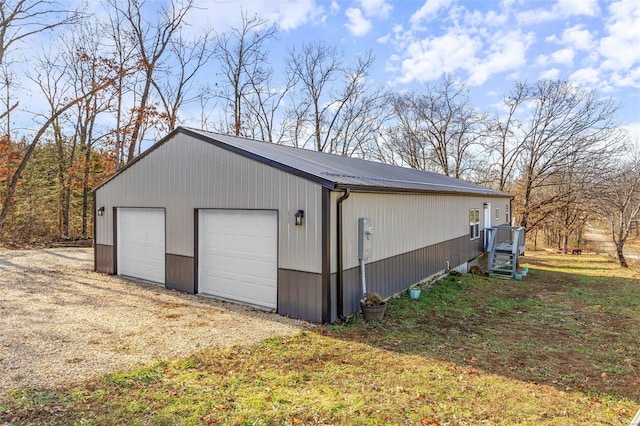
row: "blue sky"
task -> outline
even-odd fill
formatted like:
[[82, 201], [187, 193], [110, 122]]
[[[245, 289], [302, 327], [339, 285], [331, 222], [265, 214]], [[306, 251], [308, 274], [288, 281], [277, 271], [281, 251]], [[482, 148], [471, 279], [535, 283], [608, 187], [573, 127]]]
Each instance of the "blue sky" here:
[[195, 28], [207, 24], [222, 32], [228, 25], [239, 26], [239, 7], [279, 24], [278, 42], [271, 43], [272, 60], [277, 68], [288, 47], [306, 41], [322, 40], [337, 45], [344, 53], [347, 61], [360, 51], [371, 49], [375, 52], [376, 60], [371, 78], [374, 83], [387, 85], [397, 90], [419, 90], [420, 85], [437, 79], [444, 73], [452, 73], [467, 84], [476, 106], [484, 110], [495, 108], [501, 96], [507, 94], [514, 80], [568, 79], [582, 87], [595, 90], [602, 95], [616, 98], [623, 105], [618, 117], [621, 125], [631, 128], [635, 139], [640, 133], [640, 0], [599, 1], [595, 0], [518, 0], [484, 1], [428, 0], [417, 1], [363, 0], [346, 1], [278, 0], [260, 1], [198, 0], [199, 12], [187, 20]]

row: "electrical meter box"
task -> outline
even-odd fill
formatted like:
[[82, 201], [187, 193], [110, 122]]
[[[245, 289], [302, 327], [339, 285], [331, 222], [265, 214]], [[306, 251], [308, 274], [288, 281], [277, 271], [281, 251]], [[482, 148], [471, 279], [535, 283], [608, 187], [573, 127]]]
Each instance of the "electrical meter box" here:
[[373, 229], [371, 225], [371, 219], [367, 217], [363, 217], [358, 219], [358, 255], [360, 260], [365, 260], [370, 258], [372, 246], [372, 241]]

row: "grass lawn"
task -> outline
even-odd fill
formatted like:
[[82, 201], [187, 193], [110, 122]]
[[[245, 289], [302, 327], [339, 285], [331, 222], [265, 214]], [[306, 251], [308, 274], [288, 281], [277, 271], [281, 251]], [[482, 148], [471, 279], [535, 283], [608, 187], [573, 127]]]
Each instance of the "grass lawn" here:
[[446, 278], [423, 292], [417, 302], [405, 296], [391, 301], [384, 321], [367, 323], [356, 318], [345, 325], [324, 327], [289, 338], [270, 339], [256, 345], [202, 353], [183, 359], [158, 362], [143, 369], [109, 375], [102, 380], [69, 390], [16, 390], [0, 407], [0, 423], [49, 424], [203, 424], [268, 425], [325, 424], [348, 425], [398, 424], [437, 425], [513, 424], [528, 425], [628, 425], [640, 402], [640, 275], [637, 269], [621, 270], [612, 259], [593, 255], [576, 256], [530, 253], [522, 263], [531, 270], [522, 281], [503, 280], [467, 275]]

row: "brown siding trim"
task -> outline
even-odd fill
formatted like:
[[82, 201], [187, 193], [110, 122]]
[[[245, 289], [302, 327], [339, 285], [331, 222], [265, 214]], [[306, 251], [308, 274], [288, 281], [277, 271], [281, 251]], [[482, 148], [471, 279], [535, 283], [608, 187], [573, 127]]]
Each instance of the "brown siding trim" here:
[[195, 292], [194, 275], [194, 257], [166, 253], [165, 256], [165, 286], [168, 288], [193, 294]]
[[93, 234], [94, 256], [94, 267], [93, 271], [95, 272], [98, 271], [97, 266], [98, 262], [96, 245], [97, 243], [96, 217], [96, 197], [94, 193], [92, 198], [93, 220], [93, 230], [92, 234]]
[[113, 275], [117, 274], [118, 267], [117, 262], [118, 255], [117, 254], [118, 239], [117, 238], [117, 208], [113, 206], [112, 213], [113, 213], [112, 220], [112, 230], [113, 236], [112, 234], [113, 250]]
[[115, 257], [115, 251], [114, 247], [110, 245], [94, 244], [94, 255], [95, 261], [94, 270], [97, 272], [113, 275], [115, 274], [115, 265], [114, 261]]
[[[388, 297], [407, 288], [411, 285], [425, 278], [444, 270], [448, 260], [452, 269], [482, 254], [482, 238], [469, 241], [469, 235], [450, 240], [378, 261], [366, 264], [366, 270], [367, 290], [379, 292], [383, 297]], [[361, 292], [359, 280], [359, 267], [344, 270], [343, 298], [345, 315], [352, 315], [360, 310], [359, 303]]]
[[279, 314], [302, 319], [313, 322], [319, 323], [323, 321], [322, 300], [323, 302], [323, 278], [322, 274], [282, 269], [278, 269], [278, 307], [277, 311]]
[[193, 277], [193, 293], [196, 294], [198, 293], [199, 269], [198, 271], [199, 265], [199, 218], [198, 214], [200, 209], [194, 208], [194, 227], [193, 225], [194, 232], [194, 247], [193, 254], [194, 252], [193, 271], [192, 270]]

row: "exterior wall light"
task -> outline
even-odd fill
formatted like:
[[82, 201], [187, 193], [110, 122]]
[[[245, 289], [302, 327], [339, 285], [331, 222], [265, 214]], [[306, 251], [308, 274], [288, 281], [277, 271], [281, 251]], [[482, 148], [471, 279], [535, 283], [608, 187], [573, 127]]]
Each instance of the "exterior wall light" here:
[[105, 207], [103, 206], [101, 206], [97, 211], [98, 216], [103, 216], [105, 211]]
[[304, 211], [305, 210], [298, 210], [295, 214], [295, 224], [296, 226], [300, 226], [303, 225]]

